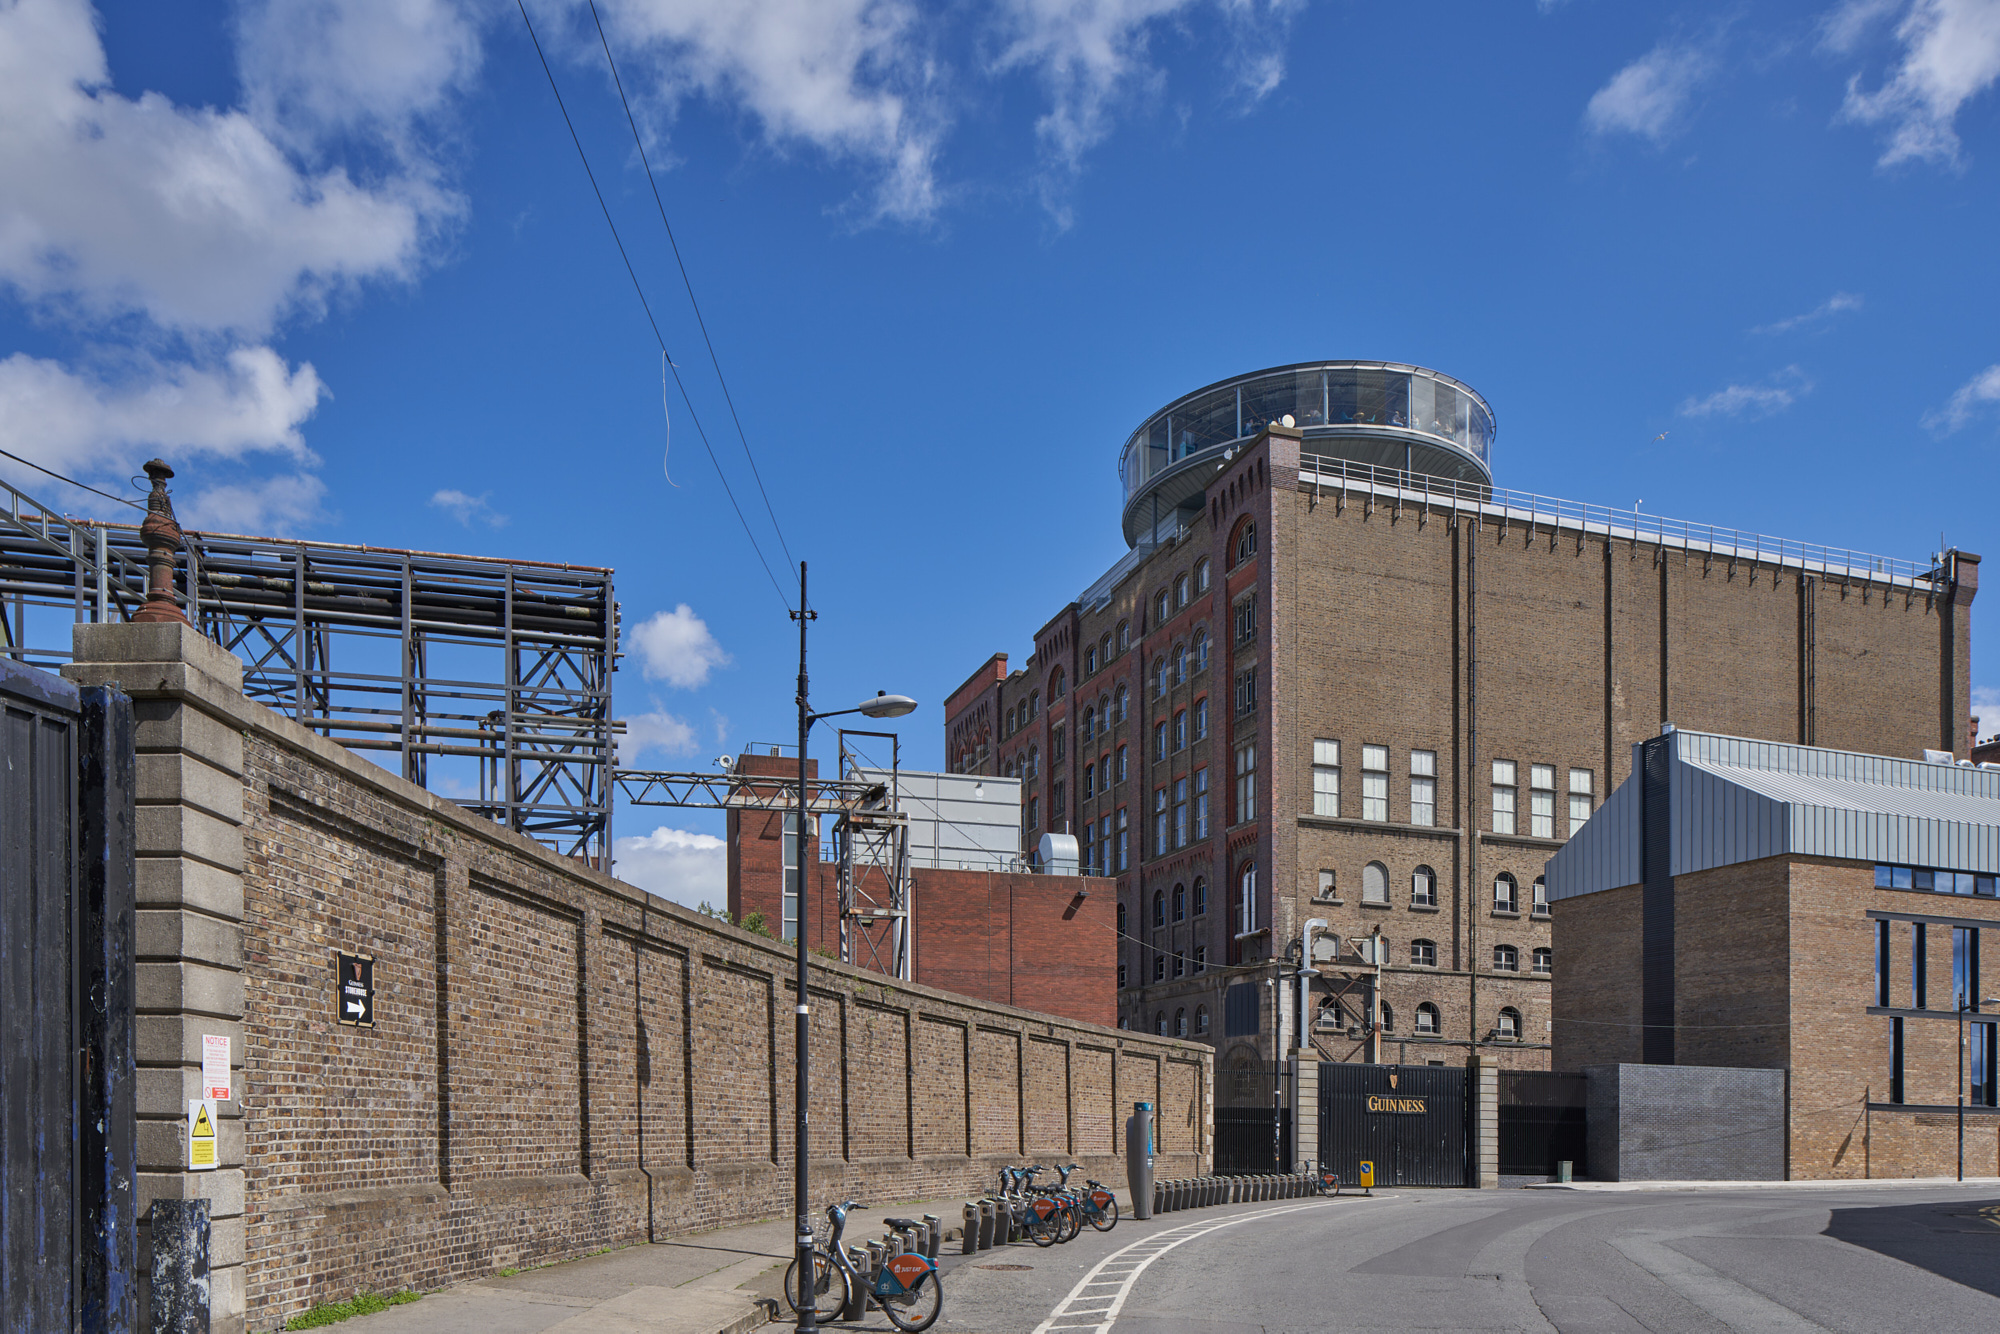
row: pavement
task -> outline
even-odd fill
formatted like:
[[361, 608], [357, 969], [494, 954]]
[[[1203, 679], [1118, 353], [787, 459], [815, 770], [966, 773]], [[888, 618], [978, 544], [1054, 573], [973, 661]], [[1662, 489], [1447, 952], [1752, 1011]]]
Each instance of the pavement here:
[[1778, 1180], [1764, 1181], [1677, 1180], [1614, 1182], [1575, 1181], [1564, 1183], [1539, 1181], [1523, 1185], [1523, 1189], [1621, 1193], [1657, 1191], [1755, 1191], [1904, 1189], [1915, 1187], [1973, 1187], [1991, 1190], [2000, 1186], [2000, 1177], [1967, 1177], [1962, 1180], [1941, 1176], [1922, 1178]]

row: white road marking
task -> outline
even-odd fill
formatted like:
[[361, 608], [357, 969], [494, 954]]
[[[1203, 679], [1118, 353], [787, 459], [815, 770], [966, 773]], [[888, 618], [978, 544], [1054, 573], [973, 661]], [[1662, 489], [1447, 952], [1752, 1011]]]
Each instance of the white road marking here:
[[[1089, 1271], [1034, 1330], [1032, 1334], [1051, 1334], [1055, 1331], [1091, 1331], [1108, 1334], [1139, 1276], [1153, 1261], [1182, 1244], [1239, 1223], [1315, 1207], [1324, 1201], [1314, 1201], [1211, 1221], [1191, 1223], [1141, 1239], [1109, 1255]], [[1103, 1310], [1080, 1310], [1079, 1305], [1096, 1306], [1100, 1303], [1109, 1303]], [[1085, 1289], [1111, 1287], [1116, 1290], [1087, 1295]], [[1104, 1271], [1117, 1264], [1122, 1271], [1107, 1278]], [[1126, 1257], [1137, 1251], [1136, 1262]]]

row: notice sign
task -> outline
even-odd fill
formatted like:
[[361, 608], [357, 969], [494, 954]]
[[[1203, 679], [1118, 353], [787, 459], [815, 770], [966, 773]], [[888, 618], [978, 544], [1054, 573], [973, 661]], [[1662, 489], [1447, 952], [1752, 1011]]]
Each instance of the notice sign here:
[[214, 1100], [190, 1100], [188, 1107], [188, 1166], [190, 1170], [215, 1170], [219, 1165], [217, 1146], [217, 1133], [218, 1119]]
[[202, 1035], [202, 1083], [204, 1099], [222, 1103], [231, 1099], [231, 1061], [230, 1057], [231, 1039], [226, 1035]]
[[336, 1018], [343, 1026], [374, 1027], [373, 957], [339, 952], [336, 956]]

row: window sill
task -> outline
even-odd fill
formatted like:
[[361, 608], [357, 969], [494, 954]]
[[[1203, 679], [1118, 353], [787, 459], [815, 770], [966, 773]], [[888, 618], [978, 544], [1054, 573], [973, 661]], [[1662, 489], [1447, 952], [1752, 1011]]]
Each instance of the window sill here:
[[1518, 919], [1523, 915], [1517, 910], [1505, 910], [1495, 908], [1490, 915], [1495, 918], [1512, 919]]
[[1423, 837], [1456, 838], [1463, 832], [1459, 828], [1430, 825], [1418, 825], [1388, 821], [1373, 821], [1350, 817], [1301, 814], [1296, 818], [1300, 827], [1378, 831]]
[[1567, 842], [1563, 839], [1547, 838], [1517, 834], [1505, 834], [1488, 831], [1480, 831], [1479, 836], [1481, 843], [1494, 843], [1533, 848], [1559, 849]]
[[1442, 910], [1435, 904], [1421, 904], [1413, 903], [1409, 905], [1409, 911], [1424, 913], [1437, 913]]
[[1345, 900], [1337, 897], [1326, 897], [1312, 896], [1309, 901], [1314, 905], [1340, 907], [1345, 905]]
[[1393, 908], [1392, 904], [1386, 901], [1374, 902], [1364, 900], [1358, 905], [1364, 909], [1383, 909], [1385, 910]]

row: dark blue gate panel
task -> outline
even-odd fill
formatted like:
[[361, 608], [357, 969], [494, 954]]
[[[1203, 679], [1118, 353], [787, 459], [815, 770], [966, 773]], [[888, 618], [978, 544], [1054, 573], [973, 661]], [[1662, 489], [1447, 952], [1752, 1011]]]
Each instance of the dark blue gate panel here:
[[75, 1016], [80, 1008], [71, 948], [76, 935], [74, 871], [76, 691], [58, 678], [0, 660], [0, 1079], [0, 1325], [9, 1334], [52, 1334], [73, 1329], [76, 1313], [75, 1259], [79, 1246], [74, 1198], [76, 1115]]
[[1464, 1068], [1324, 1063], [1319, 1066], [1321, 1164], [1349, 1183], [1359, 1180], [1359, 1162], [1373, 1161], [1376, 1185], [1465, 1187], [1470, 1184], [1468, 1081]]

